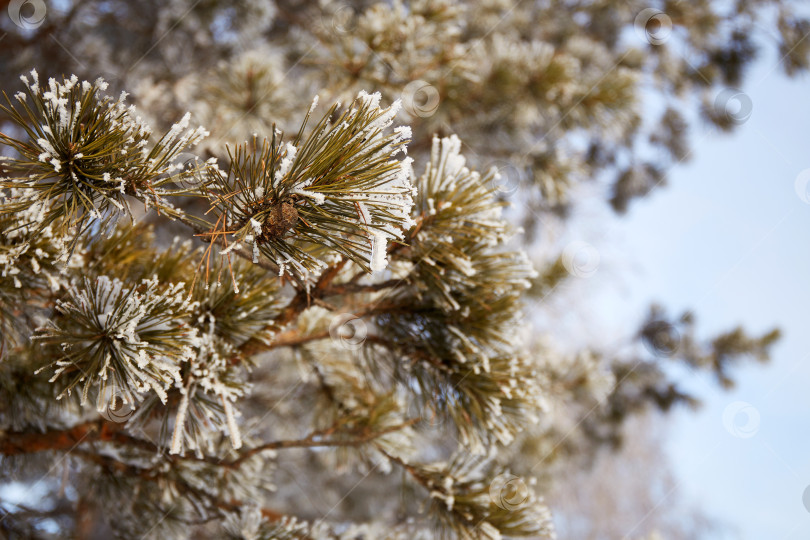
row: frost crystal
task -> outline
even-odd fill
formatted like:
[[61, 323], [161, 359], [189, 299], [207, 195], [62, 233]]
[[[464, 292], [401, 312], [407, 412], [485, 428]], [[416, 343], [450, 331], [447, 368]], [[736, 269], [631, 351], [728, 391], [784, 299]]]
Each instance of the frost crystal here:
[[386, 253], [387, 239], [386, 235], [375, 232], [372, 235], [372, 254], [371, 267], [372, 271], [381, 271], [385, 269], [387, 265]]
[[274, 175], [273, 187], [276, 188], [281, 179], [288, 173], [295, 159], [298, 149], [298, 148], [290, 143], [286, 143], [285, 146], [284, 157]]

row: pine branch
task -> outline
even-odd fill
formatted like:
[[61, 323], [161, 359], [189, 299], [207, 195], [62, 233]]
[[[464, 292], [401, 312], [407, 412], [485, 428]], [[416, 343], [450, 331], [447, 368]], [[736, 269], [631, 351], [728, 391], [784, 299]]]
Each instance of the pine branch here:
[[152, 442], [134, 437], [125, 432], [123, 424], [106, 421], [102, 419], [86, 422], [62, 429], [51, 429], [44, 431], [5, 432], [0, 439], [0, 454], [7, 456], [29, 454], [50, 451], [71, 451], [81, 445], [96, 442], [108, 442], [135, 448], [152, 453], [161, 453], [161, 449]]
[[269, 346], [269, 350], [285, 347], [296, 347], [320, 340], [330, 338], [330, 334], [328, 330], [310, 334], [302, 335], [294, 331], [285, 332], [277, 335]]
[[552, 539], [556, 537], [548, 508], [523, 484], [519, 483], [522, 493], [509, 493], [517, 486], [509, 486], [518, 478], [496, 469], [490, 461], [461, 453], [455, 455], [448, 462], [428, 465], [414, 465], [380, 447], [380, 452], [407, 472], [413, 480], [428, 492], [432, 502], [430, 510], [439, 527], [439, 535], [443, 538], [474, 538], [501, 539], [502, 535]]
[[390, 279], [385, 281], [366, 284], [355, 283], [351, 282], [345, 283], [341, 283], [329, 286], [324, 292], [324, 296], [340, 296], [359, 293], [372, 293], [381, 291], [387, 289], [391, 289], [403, 284], [403, 279]]
[[104, 94], [108, 84], [99, 78], [94, 84], [79, 80], [75, 75], [60, 82], [53, 78], [40, 82], [37, 70], [31, 70], [32, 80], [22, 76], [27, 91], [15, 94], [16, 105], [3, 93], [7, 104], [0, 107], [26, 136], [24, 141], [0, 132], [0, 142], [14, 149], [20, 157], [3, 159], [3, 170], [12, 176], [0, 180], [0, 187], [17, 189], [28, 195], [0, 207], [0, 213], [24, 211], [41, 204], [42, 211], [34, 225], [41, 229], [53, 225], [62, 236], [72, 236], [72, 246], [95, 225], [104, 228], [128, 208], [127, 195], [136, 195], [168, 210], [172, 208], [164, 199], [165, 195], [178, 194], [164, 188], [174, 182], [179, 166], [173, 161], [186, 148], [199, 142], [207, 133], [201, 128], [186, 131], [189, 114], [155, 142], [150, 144], [151, 129], [125, 104], [126, 92], [115, 100]]
[[93, 284], [86, 276], [82, 286], [74, 285], [68, 289], [69, 298], [56, 304], [61, 316], [38, 330], [34, 338], [63, 352], [53, 354], [58, 358], [49, 367], [54, 369], [53, 379], [68, 379], [60, 396], [69, 395], [78, 385], [83, 403], [87, 402], [91, 388], [99, 387], [98, 409], [105, 410], [104, 396], [107, 389], [126, 403], [136, 403], [135, 395], [152, 389], [165, 401], [167, 389], [180, 378], [179, 362], [191, 358], [197, 337], [196, 329], [189, 327], [188, 319], [192, 305], [183, 292], [184, 283], [160, 284], [156, 276], [137, 284], [126, 283], [100, 275]]
[[[246, 260], [251, 261], [263, 268], [274, 274], [279, 274], [279, 268], [277, 264], [270, 260], [265, 258], [261, 258], [254, 262], [252, 253], [243, 247], [233, 247], [224, 236], [214, 235], [210, 235], [210, 224], [206, 222], [202, 224], [184, 212], [179, 212], [171, 217], [189, 227], [197, 238], [204, 242], [218, 245], [222, 249], [230, 249], [229, 253], [233, 253]], [[291, 278], [298, 284], [299, 288], [304, 285], [296, 275]]]
[[[124, 475], [152, 482], [165, 482], [165, 473], [160, 467], [142, 467], [130, 464], [110, 456], [76, 449], [73, 453], [103, 468], [112, 475]], [[232, 512], [237, 511], [246, 503], [235, 499], [224, 501], [213, 494], [197, 488], [180, 478], [175, 476], [169, 481], [174, 483], [180, 492], [194, 497], [199, 500], [207, 500], [213, 509]], [[262, 513], [265, 518], [272, 521], [282, 519], [286, 515], [270, 509], [262, 508]]]
[[61, 430], [50, 430], [43, 432], [5, 432], [0, 440], [0, 454], [7, 456], [35, 453], [51, 450], [58, 450], [62, 451], [69, 450], [84, 442], [101, 439], [104, 435], [105, 428], [108, 424], [101, 420], [97, 420], [74, 426], [70, 428]]
[[[295, 295], [281, 313], [272, 321], [268, 324], [268, 328], [283, 328], [298, 317], [302, 311], [308, 307], [313, 299], [320, 299], [325, 293], [331, 283], [338, 275], [340, 271], [347, 263], [347, 259], [343, 259], [337, 263], [326, 268], [311, 289], [299, 289]], [[240, 346], [238, 351], [242, 357], [250, 357], [268, 350], [271, 345], [252, 338]]]
[[359, 446], [370, 442], [383, 436], [414, 425], [419, 419], [410, 419], [403, 423], [374, 432], [364, 433], [358, 436], [351, 438], [321, 439], [320, 437], [327, 436], [336, 432], [338, 428], [334, 426], [328, 429], [316, 431], [312, 433], [304, 439], [276, 441], [266, 443], [241, 453], [240, 457], [225, 464], [229, 467], [237, 467], [246, 460], [263, 451], [288, 448], [340, 447], [353, 446]]
[[303, 133], [314, 103], [293, 142], [282, 143], [282, 133], [274, 130], [270, 140], [257, 141], [228, 150], [230, 163], [226, 174], [209, 168], [203, 181], [217, 215], [216, 223], [208, 235], [231, 237], [231, 242], [252, 245], [254, 262], [262, 254], [277, 263], [283, 273], [287, 271], [302, 276], [317, 273], [329, 265], [321, 259], [335, 254], [350, 259], [367, 271], [383, 269], [386, 265], [386, 246], [389, 239], [402, 239], [404, 230], [411, 226], [410, 213], [413, 189], [410, 183], [410, 158], [400, 161], [393, 159], [405, 146], [410, 137], [410, 128], [397, 128], [390, 134], [383, 132], [391, 125], [399, 107], [399, 102], [383, 110], [379, 105], [380, 95], [361, 92], [356, 100], [336, 119], [337, 105], [333, 106], [305, 139]]

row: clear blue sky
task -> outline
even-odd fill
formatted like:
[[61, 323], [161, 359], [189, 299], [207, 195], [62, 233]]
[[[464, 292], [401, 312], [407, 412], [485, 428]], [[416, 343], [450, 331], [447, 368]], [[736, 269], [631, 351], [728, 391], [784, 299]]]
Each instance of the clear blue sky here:
[[[611, 219], [610, 227], [589, 233], [585, 224], [581, 236], [600, 250], [602, 264], [588, 286], [595, 325], [606, 331], [626, 332], [627, 320], [639, 321], [650, 301], [658, 301], [675, 313], [694, 309], [701, 334], [706, 337], [740, 323], [755, 334], [779, 326], [784, 336], [775, 349], [772, 364], [762, 367], [752, 364], [736, 371], [737, 389], [723, 393], [707, 378], [687, 377], [684, 382], [705, 399], [701, 411], [676, 414], [668, 448], [679, 484], [675, 497], [695, 504], [733, 529], [731, 534], [717, 535], [716, 539], [781, 540], [810, 538], [810, 512], [803, 506], [802, 493], [810, 484], [810, 206], [797, 195], [794, 185], [799, 172], [810, 167], [810, 79], [787, 80], [775, 66], [777, 58], [769, 57], [757, 62], [744, 89], [753, 102], [753, 115], [732, 135], [721, 135], [703, 125], [692, 131], [694, 150], [691, 162], [670, 172], [668, 186], [632, 206], [628, 216]], [[724, 425], [723, 413], [735, 402], [749, 403], [759, 414], [758, 425], [751, 424], [753, 437], [734, 437]], [[739, 427], [748, 417], [743, 413], [732, 418]]]

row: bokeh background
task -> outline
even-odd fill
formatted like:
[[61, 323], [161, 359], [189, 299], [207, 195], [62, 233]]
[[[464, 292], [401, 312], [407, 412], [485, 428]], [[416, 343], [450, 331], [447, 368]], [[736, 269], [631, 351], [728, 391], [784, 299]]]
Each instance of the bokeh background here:
[[810, 145], [802, 130], [810, 119], [806, 80], [786, 81], [774, 70], [779, 58], [772, 56], [757, 61], [745, 90], [754, 105], [750, 118], [733, 134], [719, 134], [714, 130], [697, 131], [693, 161], [669, 172], [670, 185], [646, 199], [621, 219], [612, 219], [596, 208], [584, 210], [577, 218], [575, 235], [597, 247], [601, 256], [599, 269], [590, 279], [576, 283], [577, 293], [591, 302], [576, 313], [593, 337], [613, 346], [610, 336], [621, 335], [622, 321], [640, 317], [651, 300], [679, 310], [693, 310], [700, 314], [701, 330], [711, 333], [737, 322], [757, 331], [777, 326], [784, 332], [769, 365], [740, 367], [736, 389], [721, 392], [703, 376], [687, 369], [674, 369], [680, 379], [704, 399], [698, 411], [677, 411], [667, 426], [663, 445], [673, 473], [673, 484], [655, 499], [656, 510], [687, 501], [718, 520], [720, 526], [706, 537], [722, 539], [797, 539], [810, 537], [808, 436], [805, 429], [810, 401], [806, 388], [810, 343], [810, 293], [804, 283], [810, 270], [810, 255], [806, 249], [810, 214], [806, 192]]

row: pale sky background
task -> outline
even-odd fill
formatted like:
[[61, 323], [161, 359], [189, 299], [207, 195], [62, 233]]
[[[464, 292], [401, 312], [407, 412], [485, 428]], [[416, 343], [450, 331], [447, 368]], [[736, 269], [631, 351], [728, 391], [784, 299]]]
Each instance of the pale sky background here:
[[[699, 334], [705, 338], [741, 323], [755, 336], [777, 326], [784, 332], [769, 366], [750, 364], [732, 373], [739, 384], [732, 392], [722, 392], [709, 377], [686, 376], [683, 382], [705, 401], [699, 412], [676, 412], [667, 447], [679, 485], [672, 497], [697, 506], [734, 530], [712, 537], [724, 540], [797, 540], [810, 538], [810, 513], [801, 498], [810, 481], [810, 219], [810, 204], [804, 203], [794, 188], [798, 174], [810, 166], [810, 78], [788, 79], [775, 67], [776, 55], [764, 56], [753, 68], [744, 89], [753, 102], [753, 115], [730, 136], [697, 124], [691, 131], [692, 161], [669, 171], [668, 185], [632, 205], [626, 217], [594, 220], [584, 212], [578, 238], [594, 245], [602, 256], [599, 269], [586, 286], [594, 333], [626, 335], [628, 321], [640, 321], [651, 301], [660, 302], [673, 315], [688, 309], [695, 311]], [[724, 425], [724, 412], [736, 402], [750, 404], [756, 413], [748, 426], [745, 411], [729, 418], [752, 437], [735, 437]]]

